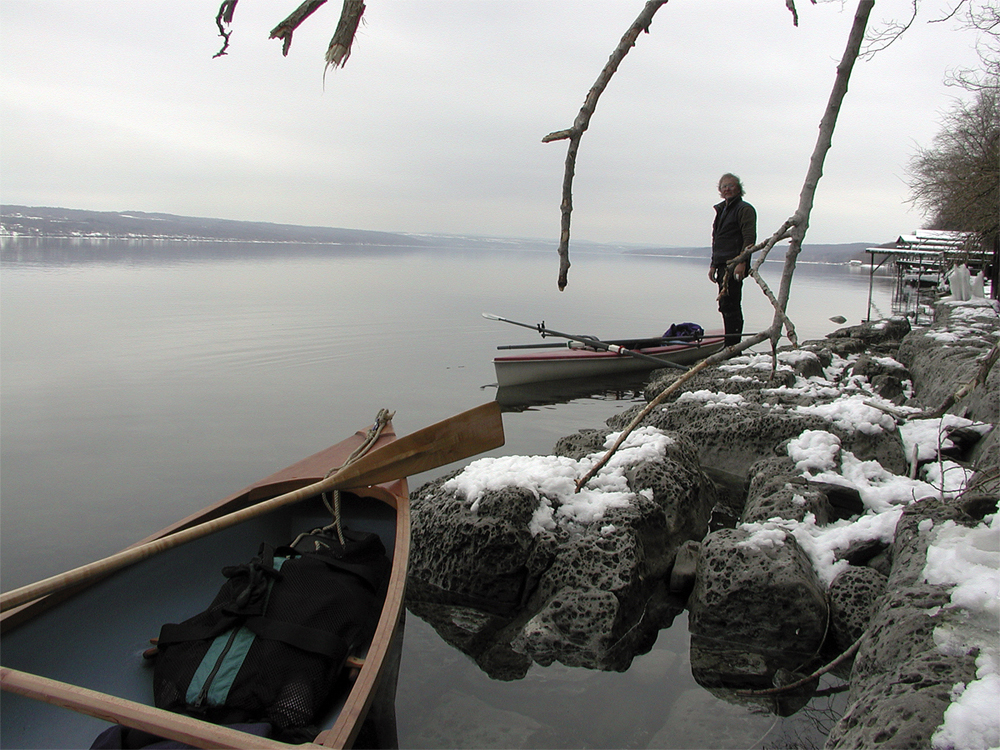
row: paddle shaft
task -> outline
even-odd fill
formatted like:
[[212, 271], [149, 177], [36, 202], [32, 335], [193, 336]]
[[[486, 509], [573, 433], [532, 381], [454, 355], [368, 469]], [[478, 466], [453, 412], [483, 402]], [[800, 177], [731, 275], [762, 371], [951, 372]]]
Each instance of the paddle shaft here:
[[229, 748], [243, 750], [279, 750], [293, 748], [320, 748], [314, 743], [290, 745], [193, 718], [44, 677], [0, 667], [0, 686], [3, 690], [80, 712], [108, 722], [122, 724], [199, 748]]
[[243, 509], [135, 547], [129, 548], [103, 559], [5, 593], [0, 596], [0, 612], [97, 577], [105, 575], [182, 544], [327, 491], [375, 485], [432, 469], [503, 445], [504, 439], [499, 403], [489, 402], [399, 439], [369, 453], [325, 479]]
[[498, 345], [496, 350], [538, 349], [547, 348], [566, 348], [569, 344], [569, 342], [565, 342], [561, 343], [543, 343], [514, 345]]
[[526, 324], [483, 312], [483, 317], [535, 330], [543, 336], [556, 336], [583, 343], [589, 346], [622, 355], [626, 355], [649, 362], [657, 367], [670, 367], [686, 371], [687, 367], [667, 360], [663, 360], [619, 345], [606, 342], [591, 337], [571, 335], [550, 329], [544, 326], [544, 322], [536, 325]]

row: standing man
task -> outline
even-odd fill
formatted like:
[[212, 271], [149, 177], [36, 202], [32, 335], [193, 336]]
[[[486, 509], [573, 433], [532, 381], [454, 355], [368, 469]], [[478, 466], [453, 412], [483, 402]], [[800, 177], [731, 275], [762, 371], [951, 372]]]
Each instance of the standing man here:
[[747, 273], [747, 263], [743, 262], [733, 269], [733, 274], [726, 283], [726, 263], [739, 255], [745, 248], [756, 244], [756, 212], [753, 206], [743, 200], [744, 188], [738, 176], [727, 172], [719, 180], [718, 189], [723, 201], [714, 206], [716, 214], [712, 235], [712, 255], [708, 278], [719, 285], [719, 310], [723, 318], [725, 330], [725, 346], [731, 346], [740, 342], [744, 323], [741, 305], [742, 282]]

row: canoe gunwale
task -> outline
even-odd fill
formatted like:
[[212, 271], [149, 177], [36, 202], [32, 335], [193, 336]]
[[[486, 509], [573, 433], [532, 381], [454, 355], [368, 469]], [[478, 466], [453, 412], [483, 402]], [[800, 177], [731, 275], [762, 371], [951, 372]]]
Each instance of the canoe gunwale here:
[[[394, 526], [391, 567], [384, 604], [363, 665], [353, 683], [333, 724], [318, 734], [313, 745], [327, 747], [350, 747], [359, 732], [385, 674], [391, 650], [400, 634], [410, 542], [410, 515], [407, 483], [404, 478], [385, 484], [346, 490], [353, 495], [386, 505], [393, 510]], [[337, 469], [366, 434], [360, 431], [352, 437], [300, 461], [133, 544], [130, 548], [158, 539], [323, 479], [331, 469]], [[61, 695], [71, 695], [74, 689], [88, 693], [88, 700], [107, 703], [103, 712], [87, 709], [75, 704], [48, 699], [38, 693], [16, 689], [13, 684], [31, 683], [33, 675], [1, 667], [5, 689], [107, 720], [132, 726], [133, 719], [118, 720], [112, 707], [131, 704], [139, 709], [144, 706], [111, 695], [63, 683], [54, 683]], [[21, 605], [0, 615], [0, 631], [10, 632], [84, 591], [114, 573], [101, 577]], [[205, 728], [204, 746], [218, 746], [217, 726], [197, 719], [190, 719]], [[372, 450], [396, 439], [390, 424]], [[191, 730], [185, 728], [180, 739], [191, 744]], [[270, 747], [293, 746], [266, 740]], [[143, 717], [141, 721], [157, 721]]]

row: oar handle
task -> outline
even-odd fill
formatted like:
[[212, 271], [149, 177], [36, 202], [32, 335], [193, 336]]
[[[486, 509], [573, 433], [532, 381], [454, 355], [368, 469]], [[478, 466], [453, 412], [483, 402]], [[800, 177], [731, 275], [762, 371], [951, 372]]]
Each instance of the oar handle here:
[[206, 748], [231, 748], [245, 750], [279, 750], [293, 748], [321, 748], [317, 743], [292, 745], [261, 737], [180, 714], [149, 706], [85, 688], [0, 666], [0, 686], [3, 690], [73, 710], [109, 722], [136, 728], [160, 736], [182, 742], [186, 746]]

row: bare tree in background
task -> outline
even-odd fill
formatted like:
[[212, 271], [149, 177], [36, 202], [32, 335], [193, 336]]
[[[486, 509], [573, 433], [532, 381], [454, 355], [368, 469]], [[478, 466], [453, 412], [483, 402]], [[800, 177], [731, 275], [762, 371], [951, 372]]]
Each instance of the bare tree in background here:
[[997, 296], [1000, 247], [1000, 88], [981, 86], [976, 89], [973, 101], [958, 101], [942, 121], [942, 127], [929, 148], [919, 148], [909, 166], [911, 201], [929, 217], [928, 228], [935, 229], [970, 232], [977, 243], [994, 253], [991, 276], [993, 297]]
[[931, 220], [928, 228], [972, 232], [985, 242], [991, 243], [1000, 233], [1000, 92], [996, 89], [980, 88], [971, 102], [958, 101], [942, 121], [942, 127], [929, 148], [919, 148], [909, 166], [912, 200]]

